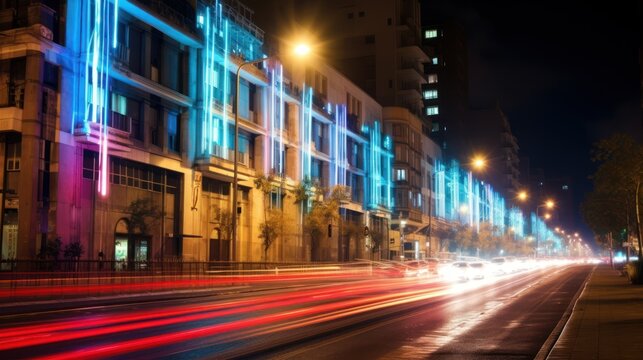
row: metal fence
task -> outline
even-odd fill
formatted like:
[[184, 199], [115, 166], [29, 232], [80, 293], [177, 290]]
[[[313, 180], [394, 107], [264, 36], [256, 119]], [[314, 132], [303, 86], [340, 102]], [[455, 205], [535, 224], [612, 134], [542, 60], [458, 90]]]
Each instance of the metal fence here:
[[98, 296], [128, 294], [143, 292], [176, 291], [188, 291], [194, 289], [210, 289], [264, 282], [294, 280], [307, 278], [328, 279], [334, 277], [359, 276], [369, 273], [370, 264], [362, 263], [335, 264], [331, 263], [218, 262], [156, 261], [60, 260], [0, 260], [0, 303], [20, 299], [56, 299], [87, 296]]

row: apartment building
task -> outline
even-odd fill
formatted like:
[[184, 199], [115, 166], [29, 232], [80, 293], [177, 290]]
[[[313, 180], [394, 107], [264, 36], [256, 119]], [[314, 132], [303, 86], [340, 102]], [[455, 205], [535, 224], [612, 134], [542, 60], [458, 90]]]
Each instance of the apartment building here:
[[[69, 1], [0, 3], [0, 145], [2, 197], [2, 258], [36, 258], [47, 242], [60, 237], [63, 244], [79, 242], [84, 248], [83, 258], [96, 259], [99, 253], [121, 262], [176, 259], [207, 261], [261, 261], [347, 260], [367, 256], [368, 237], [352, 239], [337, 227], [350, 222], [388, 236], [392, 192], [392, 138], [385, 132], [381, 105], [327, 64], [307, 65], [305, 61], [265, 61], [250, 65], [244, 63], [272, 55], [263, 53], [263, 31], [253, 24], [253, 11], [238, 1]], [[341, 205], [340, 215], [345, 221], [330, 225], [328, 237], [313, 255], [311, 240], [301, 231], [305, 213], [288, 192], [308, 177], [324, 187], [348, 186], [351, 200]], [[267, 209], [281, 211], [287, 221], [280, 238], [266, 249], [259, 232]], [[235, 117], [238, 121], [237, 204], [233, 203]], [[256, 180], [270, 177], [272, 188], [267, 194], [257, 189]], [[236, 240], [231, 238], [230, 217], [237, 214]], [[238, 82], [235, 74], [243, 64]]]

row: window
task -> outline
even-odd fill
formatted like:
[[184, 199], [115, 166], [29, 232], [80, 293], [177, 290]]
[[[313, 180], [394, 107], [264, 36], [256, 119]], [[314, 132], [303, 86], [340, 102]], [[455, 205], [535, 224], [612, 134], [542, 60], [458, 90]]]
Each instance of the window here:
[[432, 57], [431, 62], [433, 65], [437, 65], [439, 64], [439, 60], [438, 57]]
[[426, 108], [426, 114], [430, 116], [433, 115], [438, 115], [439, 113], [439, 111], [438, 106], [431, 106]]
[[374, 44], [375, 42], [375, 36], [373, 35], [367, 35], [369, 36], [365, 36], [365, 43], [368, 44]]
[[361, 101], [356, 98], [349, 93], [347, 93], [347, 107], [348, 114], [353, 115], [359, 118], [361, 114]]
[[16, 143], [7, 143], [6, 148], [6, 157], [7, 171], [20, 171], [21, 147], [21, 142]]
[[425, 37], [426, 39], [435, 38], [438, 36], [437, 31], [436, 29], [425, 30]]
[[438, 91], [434, 89], [432, 90], [425, 90], [423, 93], [424, 100], [425, 99], [437, 99], [438, 97]]
[[437, 83], [438, 81], [438, 75], [436, 74], [429, 74], [428, 77], [428, 83], [430, 84]]
[[365, 16], [365, 12], [364, 11], [360, 11], [359, 13], [358, 11], [358, 15], [359, 17], [363, 17]]
[[168, 113], [168, 123], [167, 127], [168, 131], [168, 149], [174, 152], [180, 152], [180, 132], [179, 115], [176, 113]]
[[392, 18], [388, 18], [387, 21], [387, 25], [390, 25], [388, 26], [392, 25]]
[[395, 180], [398, 181], [406, 181], [407, 177], [406, 176], [406, 169], [395, 169]]
[[158, 105], [153, 105], [149, 107], [150, 113], [149, 117], [150, 121], [149, 125], [150, 135], [150, 144], [160, 147], [162, 146], [161, 139], [161, 127], [163, 115], [163, 109]]
[[562, 190], [568, 190], [569, 188], [569, 186], [567, 185], [563, 185], [562, 188]]
[[395, 160], [397, 161], [406, 162], [408, 161], [407, 154], [407, 150], [405, 146], [405, 145], [400, 144], [396, 144], [395, 147]]

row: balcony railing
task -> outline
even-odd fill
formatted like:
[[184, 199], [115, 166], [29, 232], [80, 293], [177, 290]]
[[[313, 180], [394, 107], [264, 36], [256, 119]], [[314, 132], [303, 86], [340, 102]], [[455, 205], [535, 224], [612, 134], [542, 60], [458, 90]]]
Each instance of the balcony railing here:
[[147, 7], [162, 17], [171, 22], [182, 27], [187, 30], [191, 33], [196, 33], [196, 28], [194, 19], [196, 15], [192, 14], [184, 14], [167, 5], [166, 1], [160, 0], [135, 0], [135, 1]]
[[[230, 161], [234, 161], [234, 149], [228, 149], [224, 148], [219, 145], [215, 144], [213, 147], [213, 151], [212, 155], [219, 158]], [[249, 166], [250, 164], [249, 154], [246, 152], [238, 152], [238, 156], [237, 159], [238, 163], [245, 166]]]

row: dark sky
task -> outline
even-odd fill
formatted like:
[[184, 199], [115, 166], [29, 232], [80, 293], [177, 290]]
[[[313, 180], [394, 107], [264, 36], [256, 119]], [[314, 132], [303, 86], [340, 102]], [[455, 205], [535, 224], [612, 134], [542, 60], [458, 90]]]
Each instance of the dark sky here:
[[640, 31], [637, 5], [636, 1], [606, 1], [598, 3], [574, 0], [508, 1], [423, 0], [424, 20], [440, 15], [453, 17], [466, 27], [469, 53], [470, 98], [473, 104], [484, 104], [498, 100], [507, 115], [519, 143], [521, 155], [529, 156], [532, 168], [543, 168], [546, 177], [572, 176], [575, 186], [575, 211], [579, 228], [588, 239], [592, 235], [582, 223], [578, 208], [587, 191], [591, 191], [591, 182], [586, 178], [596, 170], [590, 159], [590, 149], [594, 142], [617, 131], [632, 133], [640, 141], [643, 130], [641, 120], [639, 60]]

